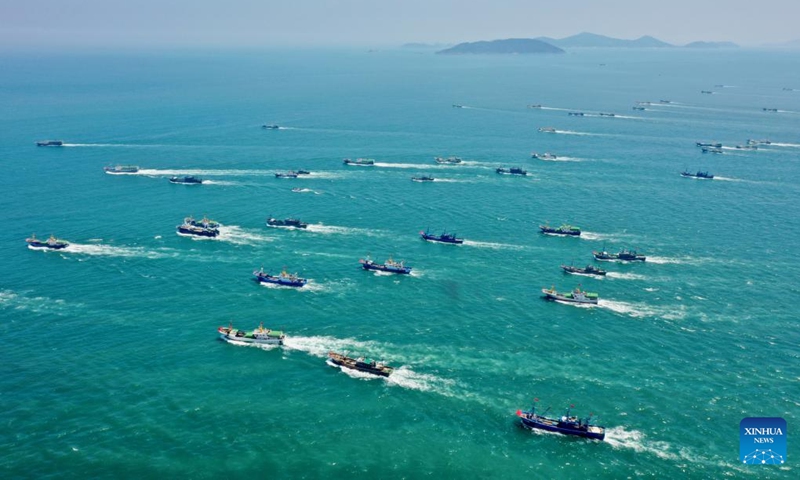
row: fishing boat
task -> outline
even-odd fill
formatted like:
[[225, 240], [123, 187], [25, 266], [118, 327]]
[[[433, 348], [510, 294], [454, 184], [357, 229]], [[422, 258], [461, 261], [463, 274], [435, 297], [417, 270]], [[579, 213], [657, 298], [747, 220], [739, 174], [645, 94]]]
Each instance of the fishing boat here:
[[33, 249], [47, 249], [58, 250], [66, 248], [70, 244], [66, 241], [58, 239], [52, 235], [46, 240], [43, 241], [35, 237], [35, 234], [31, 234], [33, 235], [25, 240], [29, 247]]
[[599, 298], [597, 293], [583, 292], [579, 286], [570, 292], [558, 292], [552, 287], [549, 289], [543, 287], [542, 292], [544, 294], [546, 299], [564, 302], [582, 304], [598, 304]]
[[702, 147], [702, 153], [704, 153], [723, 154], [723, 150], [721, 148], [711, 147]]
[[455, 108], [463, 108], [463, 105], [457, 104], [453, 104], [452, 107]]
[[555, 133], [557, 132], [555, 128], [553, 127], [540, 127], [538, 130], [539, 132], [544, 133]]
[[773, 142], [767, 139], [748, 139], [746, 143], [748, 144], [746, 145], [755, 145], [753, 146], [762, 145], [769, 145]]
[[460, 157], [454, 156], [443, 158], [445, 157], [435, 157], [434, 160], [439, 164], [458, 164], [462, 163], [462, 159]]
[[280, 126], [276, 124], [266, 124], [261, 127], [264, 129], [272, 130], [276, 130], [280, 129]]
[[139, 172], [139, 166], [123, 165], [117, 165], [115, 166], [108, 166], [104, 167], [105, 173], [110, 174], [133, 174]]
[[180, 177], [174, 176], [169, 179], [169, 182], [174, 184], [189, 185], [198, 185], [203, 183], [202, 179], [192, 176], [186, 176]]
[[616, 117], [616, 114], [612, 113], [605, 113], [601, 112], [600, 111], [599, 116], [604, 117]]
[[769, 108], [765, 107], [761, 109], [765, 112], [778, 112], [778, 109], [776, 108]]
[[681, 176], [684, 177], [700, 179], [713, 179], [714, 175], [708, 172], [698, 171], [695, 173], [689, 172], [688, 170], [680, 173]]
[[404, 274], [411, 274], [412, 268], [404, 265], [404, 261], [396, 262], [390, 257], [384, 264], [375, 263], [368, 255], [366, 259], [360, 259], [359, 262], [364, 270], [378, 271], [391, 273]]
[[199, 237], [214, 238], [219, 235], [219, 223], [210, 220], [204, 217], [201, 221], [196, 221], [191, 216], [185, 218], [183, 224], [177, 226], [177, 233], [179, 234]]
[[[530, 411], [517, 410], [516, 415], [520, 418], [522, 427], [534, 430], [534, 429], [543, 430], [568, 435], [603, 441], [605, 436], [605, 427], [601, 426], [592, 425], [591, 420], [592, 414], [583, 419], [571, 415], [571, 409], [575, 405], [571, 405], [566, 410], [565, 414], [558, 418], [550, 418], [545, 416], [549, 408], [542, 414], [536, 414], [536, 404], [534, 403]], [[535, 398], [535, 403], [539, 400]]]
[[299, 174], [299, 173], [293, 171], [290, 171], [286, 172], [277, 172], [274, 174], [276, 178], [297, 178]]
[[64, 142], [60, 140], [47, 140], [43, 141], [39, 141], [35, 143], [39, 147], [62, 147], [64, 144]]
[[662, 104], [670, 104], [673, 102], [669, 100], [660, 100], [658, 101]]
[[425, 231], [421, 231], [419, 232], [423, 240], [443, 243], [454, 244], [463, 244], [464, 240], [456, 237], [456, 234], [449, 234], [443, 231], [441, 235], [430, 234], [429, 229]]
[[284, 333], [281, 331], [264, 328], [263, 321], [259, 327], [251, 331], [240, 330], [232, 327], [232, 325], [218, 327], [218, 332], [222, 340], [239, 342], [251, 344], [264, 345], [283, 345], [285, 337]]
[[435, 178], [430, 176], [420, 176], [416, 177], [412, 177], [411, 179], [412, 181], [421, 183], [424, 182], [432, 182], [436, 179]]
[[346, 157], [343, 161], [344, 165], [367, 166], [374, 166], [374, 160], [372, 159], [359, 158], [355, 160], [352, 160]]
[[541, 109], [542, 107], [542, 105], [540, 104], [531, 104], [526, 107], [533, 109]]
[[554, 160], [558, 158], [556, 155], [546, 152], [542, 154], [540, 154], [536, 152], [532, 152], [531, 155], [532, 158], [544, 160]]
[[698, 147], [715, 148], [722, 148], [722, 144], [720, 143], [714, 143], [696, 142], [696, 146]]
[[199, 220], [194, 219], [192, 216], [189, 216], [184, 218], [184, 223], [199, 227], [215, 229], [219, 228], [220, 223], [209, 219], [205, 216]]
[[741, 150], [750, 150], [750, 151], [759, 149], [757, 145], [736, 145], [735, 148]]
[[521, 168], [515, 167], [513, 167], [509, 169], [503, 168], [497, 168], [496, 171], [497, 174], [503, 174], [512, 175], [527, 176], [527, 171]]
[[568, 115], [571, 116], [578, 116], [583, 117], [585, 114], [582, 112], [568, 112]]
[[595, 276], [605, 276], [608, 272], [592, 265], [587, 265], [583, 268], [577, 267], [570, 265], [561, 265], [562, 270], [566, 273], [578, 275]]
[[393, 373], [394, 368], [387, 365], [382, 362], [377, 361], [363, 357], [353, 358], [331, 351], [328, 354], [329, 362], [336, 366], [340, 366], [346, 368], [379, 376], [388, 377]]
[[596, 260], [603, 261], [615, 261], [630, 262], [637, 261], [646, 262], [646, 256], [639, 254], [634, 250], [628, 250], [624, 248], [617, 253], [611, 253], [605, 250], [601, 251], [602, 252], [593, 251], [593, 255]]
[[301, 169], [300, 170], [296, 170], [295, 173], [298, 175], [310, 175], [311, 173], [310, 171]]
[[715, 93], [713, 91], [701, 90], [700, 94], [711, 94]]
[[308, 223], [303, 222], [298, 219], [290, 218], [283, 219], [283, 220], [270, 217], [267, 220], [266, 224], [271, 227], [294, 228], [298, 228], [305, 229], [308, 227]]
[[645, 107], [639, 106], [633, 106], [632, 109], [638, 111], [644, 111], [646, 110]]
[[277, 276], [270, 275], [264, 272], [263, 267], [260, 270], [252, 272], [258, 282], [262, 284], [273, 284], [292, 287], [302, 287], [306, 285], [308, 281], [307, 279], [299, 277], [296, 273], [292, 274], [287, 273], [285, 269]]
[[539, 226], [541, 233], [549, 235], [572, 236], [581, 236], [581, 229], [567, 224], [564, 224], [559, 227], [555, 228], [551, 227], [548, 225], [541, 225]]

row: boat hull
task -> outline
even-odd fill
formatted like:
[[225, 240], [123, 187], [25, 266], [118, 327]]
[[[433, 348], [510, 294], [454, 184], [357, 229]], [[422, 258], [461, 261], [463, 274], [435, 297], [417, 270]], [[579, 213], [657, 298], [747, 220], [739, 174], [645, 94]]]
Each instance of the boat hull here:
[[261, 284], [268, 284], [291, 287], [296, 288], [300, 288], [304, 287], [307, 283], [307, 279], [302, 279], [292, 280], [284, 278], [277, 276], [261, 275], [257, 275], [255, 280]]
[[279, 338], [275, 338], [259, 339], [244, 337], [238, 337], [229, 333], [220, 332], [219, 335], [221, 340], [232, 342], [230, 341], [258, 345], [284, 345], [283, 339]]
[[29, 240], [28, 244], [29, 248], [35, 249], [39, 249], [60, 250], [65, 248], [70, 244], [66, 243], [61, 243], [51, 244], [46, 242], [41, 242], [37, 241], [31, 242]]
[[421, 239], [432, 242], [448, 244], [455, 244], [459, 245], [464, 243], [464, 239], [442, 239], [439, 237], [433, 236], [431, 235], [421, 234]]
[[594, 305], [598, 304], [599, 299], [595, 297], [596, 298], [591, 298], [585, 297], [577, 298], [573, 296], [569, 296], [556, 292], [548, 291], [547, 289], [543, 289], [542, 292], [545, 296], [546, 299], [551, 300], [562, 302], [580, 304], [585, 304]]
[[207, 238], [214, 238], [219, 235], [219, 231], [215, 229], [190, 228], [183, 226], [176, 227], [179, 234]]
[[383, 264], [377, 264], [373, 262], [368, 262], [362, 261], [361, 264], [364, 270], [372, 271], [376, 271], [399, 274], [410, 274], [412, 269], [411, 267], [395, 267]]
[[581, 428], [571, 428], [562, 424], [561, 422], [550, 421], [549, 419], [532, 419], [524, 417], [520, 417], [522, 427], [532, 430], [543, 430], [561, 434], [603, 441], [605, 436], [605, 429], [601, 427], [588, 426], [585, 430]]
[[565, 230], [556, 229], [543, 227], [540, 227], [540, 232], [547, 235], [560, 236], [572, 236], [576, 237], [581, 235], [581, 231]]

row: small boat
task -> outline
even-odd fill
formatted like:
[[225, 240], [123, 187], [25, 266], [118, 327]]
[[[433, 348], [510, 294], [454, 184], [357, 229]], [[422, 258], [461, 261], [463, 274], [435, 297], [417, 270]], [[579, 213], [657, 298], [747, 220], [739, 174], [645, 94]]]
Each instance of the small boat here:
[[747, 145], [755, 146], [760, 145], [769, 145], [773, 142], [767, 139], [748, 139], [746, 143], [747, 143]]
[[264, 284], [273, 284], [292, 287], [302, 287], [306, 285], [308, 281], [307, 279], [299, 277], [296, 273], [292, 274], [287, 273], [285, 269], [277, 276], [270, 275], [264, 272], [263, 267], [260, 270], [252, 272], [258, 282]]
[[496, 173], [501, 174], [516, 175], [525, 176], [527, 175], [527, 171], [526, 171], [521, 168], [515, 167], [513, 167], [509, 169], [502, 168], [498, 168], [496, 169]]
[[564, 224], [557, 228], [550, 227], [549, 225], [541, 225], [539, 226], [541, 233], [549, 235], [572, 236], [581, 236], [581, 229], [567, 224]]
[[412, 268], [404, 265], [404, 261], [396, 262], [390, 257], [385, 263], [381, 264], [377, 263], [372, 260], [368, 257], [365, 259], [360, 259], [359, 262], [364, 270], [368, 270], [402, 274], [411, 274]]
[[604, 117], [616, 117], [616, 114], [612, 113], [605, 113], [601, 112], [600, 111], [599, 116]]
[[735, 148], [741, 150], [757, 150], [759, 146], [755, 145], [736, 145]]
[[642, 111], [646, 110], [645, 107], [639, 106], [633, 106], [632, 109], [638, 111]]
[[419, 232], [423, 240], [443, 243], [452, 244], [464, 244], [464, 239], [457, 238], [455, 234], [449, 234], [444, 232], [440, 235], [431, 234], [428, 229], [428, 231], [421, 231]]
[[723, 152], [722, 148], [712, 147], [702, 147], [701, 151], [704, 153], [723, 154]]
[[205, 216], [200, 220], [196, 220], [191, 216], [189, 216], [184, 218], [184, 223], [199, 227], [215, 229], [220, 227], [220, 223], [209, 219]]
[[64, 144], [64, 142], [60, 140], [47, 140], [43, 141], [39, 141], [35, 143], [39, 147], [62, 147]]
[[352, 160], [346, 157], [343, 161], [344, 165], [367, 166], [374, 166], [374, 160], [372, 159], [359, 158], [355, 160]]
[[276, 130], [280, 129], [280, 126], [276, 124], [266, 124], [262, 126], [263, 129]]
[[600, 252], [593, 251], [593, 255], [596, 260], [603, 261], [619, 261], [628, 262], [637, 261], [646, 262], [646, 256], [639, 254], [635, 251], [623, 249], [616, 253], [610, 253], [604, 250]]
[[531, 157], [534, 158], [544, 160], [554, 160], [558, 158], [556, 155], [546, 152], [542, 154], [536, 153], [537, 152], [532, 152]]
[[58, 250], [66, 248], [70, 244], [66, 241], [58, 239], [52, 235], [46, 240], [43, 241], [36, 238], [34, 233], [33, 235], [25, 240], [29, 247], [35, 249], [47, 249]]
[[552, 287], [549, 289], [543, 287], [542, 292], [544, 294], [546, 299], [571, 303], [586, 304], [598, 304], [599, 298], [598, 293], [583, 292], [579, 286], [570, 292], [558, 292]]
[[533, 109], [541, 109], [542, 107], [542, 105], [540, 104], [531, 104], [526, 107]]
[[538, 429], [562, 434], [603, 441], [605, 436], [605, 427], [601, 426], [592, 425], [591, 420], [592, 414], [583, 419], [571, 415], [571, 410], [574, 406], [567, 408], [565, 414], [559, 418], [549, 418], [544, 416], [547, 411], [540, 415], [535, 412], [535, 402], [530, 411], [525, 411], [517, 410], [516, 415], [520, 418], [522, 427], [530, 429]]
[[555, 133], [557, 132], [555, 128], [553, 127], [540, 127], [538, 130], [539, 132], [544, 133]]
[[139, 166], [123, 165], [117, 165], [115, 166], [108, 166], [104, 167], [105, 173], [110, 174], [133, 174], [139, 172]]
[[259, 327], [251, 331], [239, 330], [232, 327], [232, 325], [218, 327], [218, 332], [222, 340], [241, 342], [250, 344], [267, 345], [283, 345], [285, 337], [284, 333], [280, 331], [264, 328], [263, 321]]
[[297, 219], [291, 218], [287, 218], [282, 220], [271, 217], [267, 219], [266, 225], [272, 227], [295, 228], [307, 229], [308, 223], [303, 222]]
[[782, 91], [794, 91], [794, 89], [789, 87], [784, 87], [783, 86]]
[[463, 105], [457, 104], [453, 104], [452, 107], [455, 108], [463, 108]]
[[430, 176], [421, 176], [417, 177], [411, 177], [412, 181], [417, 182], [432, 182], [436, 179], [435, 178]]
[[720, 143], [714, 143], [696, 142], [696, 146], [698, 147], [717, 148], [722, 148], [722, 144]]
[[648, 106], [652, 105], [652, 102], [646, 101], [637, 101], [636, 104], [640, 106]]
[[673, 103], [669, 100], [659, 100], [659, 103], [664, 104], [670, 104]]
[[766, 107], [762, 108], [762, 111], [767, 112], [778, 112], [778, 109], [776, 108], [769, 108]]
[[177, 227], [177, 232], [180, 234], [200, 237], [213, 238], [217, 237], [219, 234], [219, 223], [208, 219], [205, 217], [199, 221], [194, 220], [192, 216], [184, 218], [184, 223]]
[[712, 94], [715, 92], [711, 91], [703, 90], [699, 93], [704, 94]]
[[298, 175], [310, 175], [311, 173], [310, 171], [301, 169], [300, 170], [296, 170], [295, 173]]
[[290, 171], [286, 172], [277, 172], [274, 174], [276, 178], [297, 178], [299, 174], [299, 173], [293, 171]]
[[357, 358], [353, 358], [331, 351], [328, 354], [329, 361], [335, 365], [350, 369], [385, 377], [389, 376], [393, 373], [394, 368], [384, 364], [384, 363], [362, 357]]
[[578, 116], [583, 117], [585, 114], [582, 112], [568, 112], [568, 115], [571, 116]]
[[169, 179], [169, 182], [174, 184], [189, 185], [198, 185], [203, 183], [202, 179], [192, 176], [186, 176], [180, 177], [174, 176]]
[[715, 175], [711, 174], [707, 173], [709, 172], [697, 171], [696, 173], [692, 173], [687, 170], [680, 173], [681, 177], [685, 177], [701, 179], [713, 179]]
[[434, 160], [439, 164], [458, 164], [462, 163], [462, 159], [459, 157], [455, 156], [451, 156], [446, 158], [440, 157], [435, 157]]
[[580, 275], [601, 276], [605, 276], [608, 272], [592, 265], [587, 265], [583, 268], [577, 267], [570, 265], [561, 265], [562, 270], [566, 273]]

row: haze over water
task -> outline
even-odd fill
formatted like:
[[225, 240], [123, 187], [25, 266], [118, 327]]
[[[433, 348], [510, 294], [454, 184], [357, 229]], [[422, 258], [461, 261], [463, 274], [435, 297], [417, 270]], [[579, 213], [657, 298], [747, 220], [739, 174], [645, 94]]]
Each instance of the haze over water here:
[[[798, 337], [795, 310], [800, 264], [797, 248], [800, 163], [800, 62], [792, 52], [577, 51], [561, 56], [444, 57], [405, 51], [305, 51], [279, 52], [32, 56], [6, 55], [0, 83], [0, 190], [7, 225], [0, 233], [0, 356], [6, 369], [0, 381], [6, 423], [0, 431], [0, 468], [5, 478], [159, 476], [403, 477], [612, 478], [647, 475], [663, 478], [794, 478], [798, 451], [790, 440], [787, 464], [773, 469], [738, 464], [738, 427], [742, 417], [785, 417], [791, 431], [798, 421]], [[513, 413], [536, 397], [556, 415], [569, 405], [608, 429], [605, 443], [521, 431]], [[558, 265], [592, 263], [592, 250], [633, 248], [649, 257], [645, 264], [608, 264], [605, 279], [565, 276]], [[232, 321], [237, 328], [271, 327], [286, 330], [285, 348], [258, 349], [219, 342], [215, 328]], [[345, 373], [324, 363], [329, 349], [383, 359], [400, 369], [387, 380]], [[539, 289], [553, 285], [563, 291], [579, 285], [601, 296], [599, 307], [583, 308], [543, 301]], [[311, 279], [303, 291], [257, 286], [250, 273], [261, 266], [274, 273], [284, 267]], [[197, 241], [174, 234], [186, 215], [207, 216], [224, 224], [219, 240]], [[415, 274], [400, 278], [363, 272], [357, 261], [369, 253], [376, 260], [406, 260]], [[63, 252], [31, 251], [23, 243], [30, 234], [59, 236], [72, 244]], [[417, 233], [429, 227], [467, 238], [461, 247], [424, 243]], [[266, 217], [296, 217], [313, 224], [306, 232], [266, 228]], [[582, 238], [541, 237], [537, 225], [580, 225]], [[196, 175], [210, 181], [196, 188], [168, 184], [171, 175]], [[139, 165], [137, 175], [106, 176], [103, 165]], [[273, 172], [303, 168], [313, 171], [307, 178], [276, 179]], [[723, 142], [722, 155], [700, 153], [695, 141]], [[712, 182], [680, 178], [683, 169], [714, 173]], [[343, 158], [375, 158], [375, 168], [346, 167]], [[496, 167], [525, 167], [526, 178], [496, 175]], [[433, 156], [462, 156], [463, 166], [437, 166]], [[749, 139], [771, 139], [756, 151], [736, 150]], [[64, 148], [36, 148], [35, 140], [64, 139]], [[558, 162], [530, 159], [531, 151], [556, 153]], [[432, 184], [409, 180], [422, 173], [437, 178]], [[637, 100], [655, 103], [633, 111]], [[538, 133], [546, 125], [559, 133]]]

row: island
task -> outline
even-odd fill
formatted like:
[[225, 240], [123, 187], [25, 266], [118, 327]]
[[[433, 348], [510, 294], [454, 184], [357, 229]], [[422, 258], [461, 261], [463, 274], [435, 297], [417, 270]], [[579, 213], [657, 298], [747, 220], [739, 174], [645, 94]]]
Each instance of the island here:
[[583, 32], [575, 35], [559, 39], [547, 37], [537, 37], [538, 40], [554, 45], [561, 48], [667, 48], [674, 46], [650, 36], [643, 36], [635, 40], [620, 39], [587, 32]]
[[542, 41], [533, 39], [502, 39], [501, 40], [470, 42], [462, 43], [458, 44], [453, 47], [438, 51], [435, 53], [445, 55], [484, 54], [541, 54], [545, 53], [556, 54], [566, 53], [562, 49], [554, 46]]

